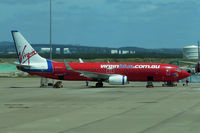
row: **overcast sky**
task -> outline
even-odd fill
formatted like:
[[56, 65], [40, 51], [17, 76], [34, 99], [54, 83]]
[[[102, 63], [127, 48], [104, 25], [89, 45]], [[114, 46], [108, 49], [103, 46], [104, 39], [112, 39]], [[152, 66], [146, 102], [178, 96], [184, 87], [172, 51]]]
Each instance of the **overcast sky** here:
[[[180, 48], [186, 45], [196, 44], [197, 40], [200, 40], [200, 0], [52, 0], [53, 24], [53, 43], [62, 44], [78, 44], [92, 46], [107, 46], [111, 47], [132, 46], [151, 48]], [[12, 41], [10, 30], [19, 30], [30, 43], [49, 43], [49, 0], [0, 0], [0, 41]]]

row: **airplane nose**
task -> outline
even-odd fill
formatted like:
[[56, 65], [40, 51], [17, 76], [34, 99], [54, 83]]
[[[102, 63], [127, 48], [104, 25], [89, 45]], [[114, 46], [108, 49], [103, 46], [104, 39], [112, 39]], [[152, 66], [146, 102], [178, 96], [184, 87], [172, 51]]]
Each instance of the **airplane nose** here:
[[189, 77], [191, 75], [189, 73], [183, 70], [181, 72], [180, 78], [183, 79]]

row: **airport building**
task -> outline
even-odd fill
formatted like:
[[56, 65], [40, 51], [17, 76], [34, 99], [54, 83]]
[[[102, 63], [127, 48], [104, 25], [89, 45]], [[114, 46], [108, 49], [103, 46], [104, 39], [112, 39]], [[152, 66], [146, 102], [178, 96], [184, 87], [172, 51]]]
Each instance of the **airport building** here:
[[183, 53], [183, 58], [186, 59], [198, 59], [198, 46], [194, 45], [188, 45], [190, 46], [185, 46], [182, 51]]
[[[113, 48], [103, 47], [85, 46], [78, 45], [62, 44], [64, 45], [58, 44], [53, 44], [52, 46], [52, 50], [53, 54], [72, 54], [79, 53], [83, 54], [85, 53], [89, 53], [94, 54], [92, 53], [101, 54], [135, 54], [135, 51], [131, 49], [130, 50], [119, 48]], [[32, 47], [39, 53], [49, 53], [50, 51], [50, 46], [47, 44], [32, 44]], [[0, 45], [0, 53], [8, 53], [12, 54], [16, 52], [14, 45], [15, 44], [10, 44], [6, 45]]]
[[[83, 53], [89, 53], [106, 54], [112, 54], [112, 50], [111, 48], [103, 47], [90, 47], [86, 46], [74, 45], [53, 45], [52, 48], [52, 52], [55, 54], [66, 54]], [[43, 44], [37, 45], [39, 44], [34, 45], [33, 43], [33, 46], [36, 50], [37, 51], [40, 53], [49, 53], [50, 50], [49, 45]]]

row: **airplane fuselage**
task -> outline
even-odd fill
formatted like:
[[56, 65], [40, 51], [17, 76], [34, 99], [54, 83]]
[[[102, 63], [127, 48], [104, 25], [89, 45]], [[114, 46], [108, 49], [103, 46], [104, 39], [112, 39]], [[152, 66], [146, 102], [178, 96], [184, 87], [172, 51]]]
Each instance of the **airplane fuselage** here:
[[[68, 63], [71, 67], [73, 70], [89, 72], [96, 73], [108, 74], [113, 75], [123, 75], [127, 76], [127, 81], [147, 81], [149, 80], [161, 82], [177, 82], [182, 79], [187, 77], [189, 74], [186, 72], [181, 70], [179, 67], [167, 64], [151, 63]], [[73, 71], [67, 70], [67, 69], [64, 63], [60, 63], [52, 61], [51, 63], [48, 63], [48, 71], [40, 71], [38, 72], [33, 70], [25, 69], [20, 69], [23, 71], [27, 72], [32, 75], [36, 75], [49, 78], [64, 80], [80, 80], [97, 81], [98, 79], [83, 76], [81, 73]]]

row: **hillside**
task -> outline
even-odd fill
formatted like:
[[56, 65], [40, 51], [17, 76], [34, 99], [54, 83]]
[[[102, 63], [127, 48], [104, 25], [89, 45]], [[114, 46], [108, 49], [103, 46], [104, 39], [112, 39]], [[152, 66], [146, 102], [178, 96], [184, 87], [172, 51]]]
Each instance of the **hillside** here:
[[[179, 54], [181, 53], [181, 49], [179, 48], [167, 48], [169, 49], [163, 48], [149, 49], [145, 48], [135, 47], [136, 46], [128, 47], [121, 47], [117, 48], [103, 47], [85, 46], [80, 45], [62, 44], [53, 44], [53, 48], [61, 48], [68, 47], [70, 51], [72, 51], [74, 53], [105, 53], [105, 52], [109, 53], [109, 51], [114, 50], [131, 51], [135, 51], [135, 53], [156, 53], [173, 54]], [[15, 52], [15, 47], [14, 47], [12, 42], [3, 41], [5, 42], [0, 42], [0, 53], [4, 53]], [[42, 48], [47, 48], [50, 46], [47, 44], [32, 44], [33, 47], [37, 50], [41, 49]], [[39, 50], [38, 52], [40, 52]]]

